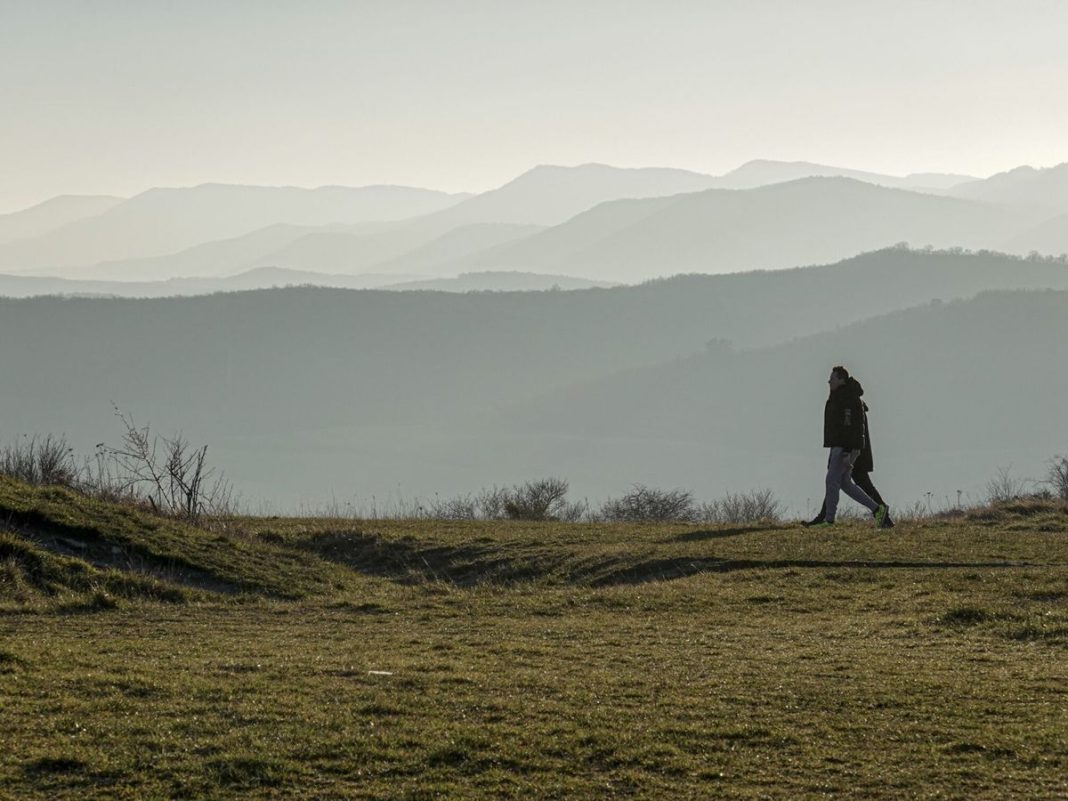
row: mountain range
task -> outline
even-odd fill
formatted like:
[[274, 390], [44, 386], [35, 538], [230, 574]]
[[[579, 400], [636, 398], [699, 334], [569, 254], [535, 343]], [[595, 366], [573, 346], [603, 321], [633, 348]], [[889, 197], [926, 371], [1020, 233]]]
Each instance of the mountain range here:
[[772, 269], [836, 260], [903, 241], [921, 245], [991, 248], [1001, 243], [1021, 226], [1021, 215], [986, 204], [881, 187], [852, 179], [832, 177], [803, 179], [746, 190], [709, 190], [663, 198], [605, 203], [514, 244], [472, 258], [466, 268], [535, 270], [565, 273], [588, 278], [634, 281], [684, 272], [716, 273], [757, 269]]
[[223, 278], [266, 266], [321, 274], [396, 275], [398, 283], [419, 276], [448, 279], [461, 273], [517, 271], [556, 274], [610, 283], [631, 282], [682, 272], [717, 272], [786, 267], [835, 260], [902, 241], [918, 245], [1058, 254], [1068, 249], [1064, 220], [1068, 210], [1068, 164], [1046, 169], [1021, 168], [986, 179], [931, 173], [899, 177], [810, 163], [757, 160], [719, 177], [674, 169], [622, 169], [600, 164], [537, 167], [495, 189], [474, 196], [396, 187], [302, 189], [208, 185], [186, 189], [154, 189], [127, 200], [111, 198], [66, 199], [0, 217], [0, 246], [0, 273], [96, 280], [154, 282], [177, 278]]

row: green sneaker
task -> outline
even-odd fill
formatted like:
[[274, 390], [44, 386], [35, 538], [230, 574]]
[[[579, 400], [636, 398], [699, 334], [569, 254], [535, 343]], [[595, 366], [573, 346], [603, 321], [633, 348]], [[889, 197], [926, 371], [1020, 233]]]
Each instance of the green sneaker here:
[[876, 526], [876, 528], [884, 528], [884, 521], [886, 520], [888, 513], [888, 507], [884, 504], [880, 504], [874, 514]]
[[823, 521], [822, 522], [816, 523], [810, 526], [810, 528], [822, 529], [834, 527], [834, 521]]

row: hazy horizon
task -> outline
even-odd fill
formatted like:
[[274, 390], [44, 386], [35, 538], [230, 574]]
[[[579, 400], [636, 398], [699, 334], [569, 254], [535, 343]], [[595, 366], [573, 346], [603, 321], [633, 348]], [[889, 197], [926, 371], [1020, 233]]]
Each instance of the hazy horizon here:
[[442, 6], [420, 2], [389, 4], [327, 0], [296, 7], [276, 2], [189, 3], [185, 4], [6, 0], [0, 7], [0, 96], [8, 122], [0, 131], [0, 213], [10, 213], [62, 194], [134, 195], [150, 187], [225, 183], [296, 187], [402, 185], [456, 192], [486, 192], [537, 164], [606, 163], [622, 167], [675, 167], [718, 176], [754, 159], [816, 162], [882, 173], [949, 172], [985, 177], [1026, 163], [1040, 168], [1068, 161], [1068, 111], [1061, 105], [1068, 58], [1059, 44], [1068, 6], [1042, 0], [1014, 4], [972, 3], [965, 14], [952, 2], [904, 2], [884, 9], [832, 0], [809, 3], [661, 3], [551, 2], [520, 8], [476, 0]]

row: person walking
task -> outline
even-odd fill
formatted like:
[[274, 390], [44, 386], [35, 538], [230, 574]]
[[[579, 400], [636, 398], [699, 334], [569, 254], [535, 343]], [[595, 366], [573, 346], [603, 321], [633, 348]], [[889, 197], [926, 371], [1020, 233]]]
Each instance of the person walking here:
[[859, 382], [849, 382], [850, 375], [844, 366], [834, 366], [828, 381], [830, 392], [825, 407], [824, 430], [824, 447], [830, 449], [825, 484], [825, 501], [824, 520], [816, 524], [817, 527], [830, 527], [835, 522], [840, 492], [844, 492], [854, 500], [869, 509], [874, 515], [877, 526], [882, 526], [888, 509], [885, 504], [877, 502], [854, 482], [851, 475], [854, 464], [859, 458], [865, 447], [863, 403], [858, 392]]
[[[864, 444], [863, 448], [853, 465], [851, 476], [854, 483], [879, 505], [888, 507], [880, 527], [891, 528], [895, 525], [890, 515], [888, 506], [871, 480], [870, 475], [874, 468], [872, 446], [868, 418], [869, 406], [861, 399]], [[802, 524], [807, 527], [817, 525], [826, 521], [826, 497], [819, 513], [811, 520]], [[849, 376], [847, 382], [859, 398], [863, 398], [864, 392], [862, 385], [854, 376]]]

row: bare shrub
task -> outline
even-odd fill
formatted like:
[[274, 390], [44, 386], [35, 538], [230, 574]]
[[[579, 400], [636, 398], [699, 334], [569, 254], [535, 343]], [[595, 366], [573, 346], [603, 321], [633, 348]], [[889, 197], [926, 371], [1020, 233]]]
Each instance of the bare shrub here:
[[1005, 503], [1026, 496], [1028, 481], [1011, 476], [1011, 466], [998, 468], [996, 476], [988, 481], [986, 487], [986, 499], [988, 504]]
[[702, 504], [698, 510], [698, 518], [703, 522], [727, 524], [740, 524], [767, 521], [777, 521], [781, 519], [782, 509], [781, 503], [776, 499], [770, 489], [765, 489], [739, 493], [729, 493], [720, 499]]
[[1062, 456], [1058, 456], [1051, 460], [1047, 481], [1051, 490], [1054, 495], [1064, 501], [1068, 502], [1068, 457]]
[[39, 485], [59, 485], [73, 487], [79, 486], [80, 471], [74, 456], [73, 450], [62, 436], [28, 437], [24, 435], [13, 444], [5, 447], [0, 452], [0, 472], [30, 484]]
[[484, 519], [502, 519], [505, 515], [505, 505], [508, 498], [508, 489], [495, 487], [488, 489], [482, 489], [474, 496], [474, 501], [478, 515]]
[[565, 499], [570, 485], [563, 479], [551, 477], [518, 485], [507, 491], [503, 503], [504, 514], [510, 519], [523, 520], [567, 519], [576, 511]]
[[106, 450], [118, 467], [115, 491], [147, 501], [156, 512], [195, 521], [206, 515], [227, 515], [232, 509], [232, 487], [226, 479], [206, 466], [207, 445], [194, 448], [181, 433], [169, 437], [153, 434], [148, 426], [137, 426], [131, 415], [115, 411], [125, 429], [120, 447]]
[[697, 511], [692, 494], [682, 490], [661, 490], [636, 483], [629, 492], [620, 498], [607, 500], [601, 507], [601, 515], [605, 520], [624, 522], [670, 521], [694, 521], [697, 517]]
[[462, 495], [447, 499], [441, 499], [436, 497], [426, 504], [426, 515], [433, 519], [450, 520], [469, 520], [478, 518], [478, 505], [476, 499], [470, 495]]

